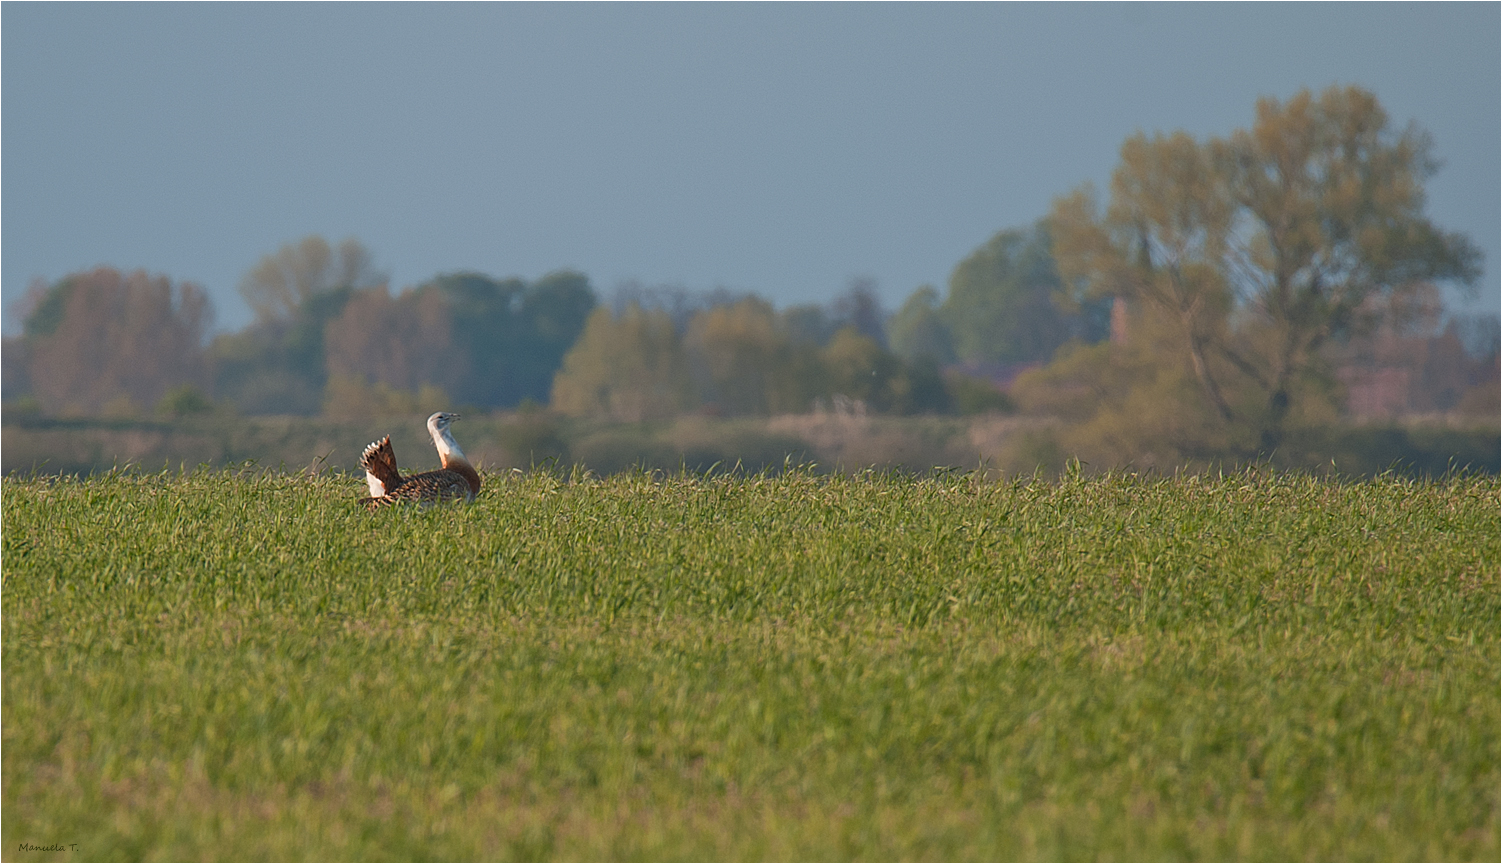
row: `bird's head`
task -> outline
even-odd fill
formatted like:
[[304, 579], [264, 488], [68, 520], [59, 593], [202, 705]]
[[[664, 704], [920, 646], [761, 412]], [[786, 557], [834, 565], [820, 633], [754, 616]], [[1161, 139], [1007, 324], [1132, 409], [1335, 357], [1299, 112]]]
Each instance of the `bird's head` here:
[[428, 418], [427, 425], [430, 434], [437, 436], [446, 431], [454, 420], [460, 419], [460, 415], [456, 413], [440, 412], [436, 412]]

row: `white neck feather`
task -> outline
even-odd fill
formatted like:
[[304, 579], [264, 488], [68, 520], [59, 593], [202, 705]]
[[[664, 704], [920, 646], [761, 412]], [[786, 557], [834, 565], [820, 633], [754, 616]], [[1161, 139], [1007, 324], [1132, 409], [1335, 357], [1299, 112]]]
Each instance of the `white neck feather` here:
[[434, 443], [442, 462], [446, 465], [451, 461], [462, 461], [468, 463], [467, 459], [447, 428], [440, 431], [434, 431], [433, 436]]

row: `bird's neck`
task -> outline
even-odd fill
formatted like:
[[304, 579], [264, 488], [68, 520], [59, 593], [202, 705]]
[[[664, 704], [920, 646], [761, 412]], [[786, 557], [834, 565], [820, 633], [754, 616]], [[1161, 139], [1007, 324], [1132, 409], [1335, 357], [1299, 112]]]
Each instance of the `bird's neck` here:
[[464, 477], [471, 487], [471, 496], [478, 494], [481, 483], [477, 472], [454, 440], [448, 429], [433, 433], [433, 438], [443, 468], [457, 473]]
[[467, 459], [448, 429], [433, 432], [433, 441], [445, 468], [450, 467], [450, 460], [469, 464]]

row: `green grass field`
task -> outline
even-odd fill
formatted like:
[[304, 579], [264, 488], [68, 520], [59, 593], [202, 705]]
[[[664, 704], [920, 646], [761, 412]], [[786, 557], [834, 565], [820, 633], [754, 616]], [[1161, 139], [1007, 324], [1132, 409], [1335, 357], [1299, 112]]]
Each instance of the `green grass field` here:
[[364, 484], [350, 478], [214, 473], [3, 480], [3, 856], [7, 859], [1010, 859], [1498, 859], [1499, 850], [1499, 482], [1496, 477], [1348, 483], [1258, 472], [1184, 478], [1066, 477], [1060, 482], [981, 483], [968, 476], [819, 476], [797, 471], [773, 478], [497, 474], [474, 506], [365, 513], [353, 504]]

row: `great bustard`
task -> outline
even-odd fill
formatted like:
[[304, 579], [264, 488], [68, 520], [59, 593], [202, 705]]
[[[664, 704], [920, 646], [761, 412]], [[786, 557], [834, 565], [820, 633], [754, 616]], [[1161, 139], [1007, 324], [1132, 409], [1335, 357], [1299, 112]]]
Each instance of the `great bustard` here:
[[459, 419], [459, 414], [437, 412], [427, 419], [427, 428], [441, 459], [442, 469], [403, 477], [398, 470], [389, 435], [367, 446], [360, 459], [360, 466], [365, 469], [370, 496], [359, 500], [372, 510], [394, 503], [407, 501], [425, 503], [452, 501], [473, 501], [481, 487], [480, 477], [453, 438], [449, 428], [452, 421]]

